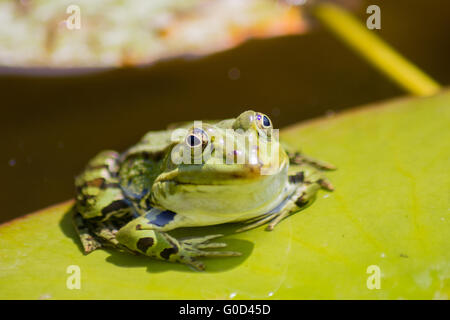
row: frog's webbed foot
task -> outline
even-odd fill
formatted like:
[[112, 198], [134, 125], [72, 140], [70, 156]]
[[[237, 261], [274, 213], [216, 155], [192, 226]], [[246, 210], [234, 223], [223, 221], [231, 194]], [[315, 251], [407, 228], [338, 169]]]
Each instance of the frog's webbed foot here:
[[212, 251], [202, 250], [205, 249], [222, 248], [228, 245], [226, 243], [216, 242], [209, 242], [210, 240], [218, 238], [223, 236], [222, 234], [212, 235], [201, 237], [187, 238], [179, 240], [180, 246], [180, 255], [179, 253], [180, 262], [190, 265], [199, 270], [204, 270], [205, 268], [203, 263], [194, 258], [201, 257], [219, 257], [240, 256], [241, 254], [240, 252], [228, 251]]
[[197, 237], [178, 239], [173, 237], [159, 227], [153, 224], [145, 217], [140, 217], [131, 221], [117, 232], [116, 237], [120, 244], [127, 247], [131, 251], [165, 261], [178, 262], [189, 265], [199, 270], [204, 270], [204, 264], [196, 259], [198, 257], [218, 257], [239, 256], [240, 252], [224, 251], [210, 251], [207, 249], [221, 248], [225, 247], [226, 243], [216, 242], [209, 242], [224, 235], [221, 234]]

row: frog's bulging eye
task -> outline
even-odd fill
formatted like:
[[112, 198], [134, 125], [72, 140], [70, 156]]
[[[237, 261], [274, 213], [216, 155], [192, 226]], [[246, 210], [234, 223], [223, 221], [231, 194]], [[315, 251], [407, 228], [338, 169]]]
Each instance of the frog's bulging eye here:
[[260, 113], [257, 113], [256, 116], [256, 120], [257, 124], [260, 129], [265, 129], [272, 128], [272, 124], [270, 119], [265, 115]]
[[258, 127], [259, 131], [264, 133], [266, 136], [270, 137], [271, 135], [271, 131], [273, 128], [271, 121], [267, 116], [261, 113], [256, 113], [256, 119], [255, 119], [257, 127]]
[[187, 145], [192, 148], [202, 147], [202, 149], [205, 149], [209, 142], [209, 138], [207, 133], [203, 130], [198, 128], [193, 128], [190, 134], [188, 134], [185, 140]]
[[192, 134], [186, 138], [186, 140], [187, 144], [191, 147], [196, 147], [200, 145], [201, 145], [202, 142], [200, 138]]

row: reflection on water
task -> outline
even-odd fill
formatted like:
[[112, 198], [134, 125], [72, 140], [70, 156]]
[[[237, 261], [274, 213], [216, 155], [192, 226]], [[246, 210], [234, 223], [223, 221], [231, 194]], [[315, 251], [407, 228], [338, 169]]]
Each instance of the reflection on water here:
[[[0, 155], [0, 174], [2, 178], [2, 206], [0, 222], [69, 198], [73, 197], [73, 178], [83, 167], [87, 160], [100, 150], [108, 148], [122, 150], [139, 139], [146, 131], [165, 128], [170, 122], [234, 117], [244, 110], [251, 108], [268, 114], [278, 128], [306, 119], [339, 111], [345, 108], [402, 95], [401, 90], [324, 31], [319, 30], [304, 36], [293, 36], [262, 41], [251, 41], [235, 49], [202, 59], [166, 61], [146, 68], [122, 70], [68, 77], [60, 76], [56, 77], [12, 75], [0, 76], [2, 151]], [[377, 31], [390, 43], [443, 84], [450, 84], [450, 40], [446, 33], [450, 29], [445, 7], [450, 8], [450, 2], [401, 0], [380, 2], [382, 13], [382, 31]]]

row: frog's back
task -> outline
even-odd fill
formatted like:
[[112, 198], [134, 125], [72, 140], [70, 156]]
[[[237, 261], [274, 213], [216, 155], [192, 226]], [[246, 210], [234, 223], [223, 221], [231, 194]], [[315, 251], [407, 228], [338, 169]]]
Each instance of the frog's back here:
[[168, 147], [174, 143], [174, 130], [162, 130], [160, 131], [151, 131], [145, 134], [139, 142], [131, 147], [127, 150], [121, 155], [121, 162], [122, 162], [129, 157], [142, 155], [148, 157], [157, 157], [166, 151]]
[[119, 215], [123, 215], [129, 212], [129, 203], [124, 197], [120, 185], [118, 176], [119, 166], [119, 153], [109, 150], [101, 152], [90, 161], [84, 170], [75, 180], [75, 184], [77, 193], [76, 197], [77, 201], [76, 206], [79, 213], [85, 218], [90, 219], [94, 218], [100, 220], [105, 220], [112, 214]]

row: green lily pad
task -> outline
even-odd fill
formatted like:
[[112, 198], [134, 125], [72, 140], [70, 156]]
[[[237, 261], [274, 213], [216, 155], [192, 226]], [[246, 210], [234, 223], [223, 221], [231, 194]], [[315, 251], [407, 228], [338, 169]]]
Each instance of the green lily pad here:
[[[282, 131], [283, 138], [310, 155], [337, 164], [338, 170], [328, 174], [337, 189], [332, 193], [321, 192], [313, 205], [285, 220], [270, 233], [262, 228], [224, 237], [231, 250], [238, 250], [244, 253], [241, 257], [205, 259], [207, 270], [200, 273], [180, 264], [173, 264], [109, 250], [98, 250], [86, 256], [82, 254], [69, 218], [72, 201], [52, 207], [0, 226], [0, 299], [11, 299], [276, 299], [448, 299], [450, 294], [450, 222], [449, 207], [450, 91], [432, 97], [416, 99], [403, 99], [359, 109], [326, 119], [314, 120]], [[69, 276], [66, 269], [73, 264], [80, 267], [81, 289], [68, 289], [66, 283]], [[378, 266], [380, 273], [379, 289], [367, 285], [374, 273], [367, 273], [368, 266]], [[208, 233], [231, 232], [229, 225], [207, 228]], [[195, 233], [205, 232], [200, 227]]]

